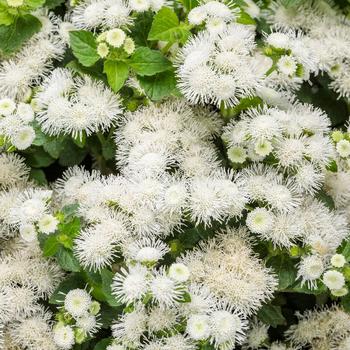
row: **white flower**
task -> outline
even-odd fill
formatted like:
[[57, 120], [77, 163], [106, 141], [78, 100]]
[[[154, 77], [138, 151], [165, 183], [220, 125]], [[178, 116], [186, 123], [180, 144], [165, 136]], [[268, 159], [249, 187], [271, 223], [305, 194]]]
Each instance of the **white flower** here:
[[266, 233], [272, 229], [274, 222], [274, 216], [271, 212], [264, 208], [255, 208], [254, 210], [250, 212], [247, 216], [246, 223], [248, 227], [252, 232], [257, 233], [263, 234]]
[[124, 341], [128, 344], [130, 344], [133, 346], [138, 346], [140, 342], [140, 338], [143, 333], [147, 330], [147, 316], [143, 308], [137, 307], [134, 311], [122, 315], [122, 316], [116, 323], [112, 325], [112, 334], [117, 340]]
[[331, 290], [331, 293], [333, 296], [340, 297], [347, 295], [349, 292], [349, 291], [347, 287], [343, 287], [343, 288], [336, 290]]
[[184, 264], [180, 263], [175, 263], [171, 265], [169, 269], [169, 277], [173, 279], [178, 282], [183, 282], [187, 281], [190, 275], [190, 272], [188, 268]]
[[228, 158], [229, 158], [231, 162], [236, 163], [244, 163], [247, 157], [247, 153], [245, 149], [241, 147], [230, 147], [227, 151]]
[[196, 340], [203, 340], [209, 338], [211, 330], [210, 329], [210, 320], [209, 316], [205, 315], [201, 315], [197, 314], [198, 315], [192, 315], [188, 318], [187, 322], [186, 331], [188, 335], [192, 338]]
[[161, 307], [169, 307], [174, 305], [180, 300], [184, 290], [182, 286], [177, 282], [167, 276], [164, 270], [161, 270], [156, 273], [151, 281], [150, 286], [150, 290], [155, 301], [158, 302]]
[[264, 140], [256, 143], [254, 147], [254, 151], [260, 156], [262, 156], [264, 157], [271, 153], [273, 147], [272, 146], [271, 142], [267, 141], [268, 140]]
[[346, 259], [345, 259], [344, 255], [340, 254], [336, 254], [332, 256], [331, 260], [331, 264], [335, 267], [339, 268], [343, 267], [346, 263]]
[[297, 277], [302, 279], [302, 283], [303, 285], [306, 281], [309, 287], [310, 288], [315, 288], [316, 286], [316, 282], [321, 276], [325, 269], [324, 263], [323, 262], [321, 258], [316, 255], [308, 255], [310, 256], [303, 257], [299, 264], [298, 269], [298, 275]]
[[39, 231], [43, 233], [48, 234], [55, 232], [56, 229], [58, 224], [58, 220], [53, 216], [49, 214], [45, 214], [44, 216], [39, 219], [38, 223], [38, 227]]
[[107, 44], [105, 43], [99, 43], [97, 47], [97, 51], [98, 55], [102, 58], [105, 58], [109, 53], [109, 49]]
[[15, 102], [11, 99], [7, 98], [4, 98], [0, 100], [0, 115], [8, 116], [9, 115], [13, 113], [16, 107], [16, 106]]
[[270, 327], [259, 321], [255, 319], [254, 318], [250, 324], [250, 328], [248, 332], [247, 333], [246, 340], [244, 344], [247, 345], [248, 349], [254, 349], [258, 350], [269, 337], [268, 332], [268, 328]]
[[285, 55], [281, 57], [277, 63], [277, 68], [278, 66], [279, 71], [288, 76], [293, 76], [296, 72], [297, 68], [297, 64], [296, 60], [292, 57], [287, 55]]
[[285, 49], [289, 48], [290, 43], [290, 39], [288, 35], [280, 32], [273, 32], [267, 36], [266, 40], [268, 44], [275, 47], [276, 48], [281, 48]]
[[212, 341], [217, 347], [221, 347], [224, 349], [230, 349], [236, 345], [236, 343], [240, 343], [244, 340], [243, 332], [245, 324], [240, 318], [238, 314], [233, 313], [227, 310], [218, 310], [213, 312], [210, 316], [210, 329]]
[[343, 287], [345, 283], [345, 279], [343, 274], [342, 273], [335, 270], [332, 270], [325, 272], [323, 276], [323, 281], [324, 283], [329, 289], [334, 290], [339, 290]]
[[177, 323], [177, 316], [176, 312], [172, 309], [166, 309], [158, 307], [153, 307], [150, 311], [148, 317], [147, 323], [149, 331], [155, 333], [165, 330], [171, 330]]
[[126, 53], [130, 55], [135, 51], [135, 44], [132, 38], [128, 37], [127, 37], [124, 42], [124, 43], [123, 47]]
[[5, 188], [7, 189], [20, 184], [27, 181], [29, 173], [29, 167], [25, 163], [24, 159], [16, 153], [4, 153], [6, 152], [0, 154], [0, 188]]
[[93, 315], [87, 314], [77, 318], [76, 322], [76, 326], [79, 328], [83, 330], [90, 335], [93, 335], [99, 329], [100, 325], [97, 321], [95, 316]]
[[17, 149], [22, 150], [26, 149], [27, 148], [31, 145], [35, 138], [35, 132], [32, 126], [23, 126], [12, 135], [11, 136], [11, 142]]
[[347, 140], [341, 140], [337, 143], [336, 148], [337, 151], [341, 157], [348, 157], [350, 154], [350, 142]]
[[11, 7], [19, 7], [23, 5], [24, 1], [22, 0], [6, 0], [8, 5]]
[[150, 8], [151, 2], [150, 4], [150, 0], [130, 0], [129, 3], [130, 8], [138, 12], [142, 12], [146, 11]]
[[125, 32], [123, 30], [119, 29], [112, 29], [107, 32], [106, 39], [107, 43], [111, 45], [112, 46], [117, 48], [122, 46], [125, 40], [126, 36]]
[[76, 138], [82, 138], [83, 132], [88, 136], [94, 132], [107, 130], [116, 120], [121, 111], [121, 107], [119, 96], [113, 92], [101, 82], [97, 81], [86, 75], [78, 76], [73, 77], [72, 73], [69, 69], [57, 68], [42, 83], [40, 91], [36, 96], [38, 103], [41, 107], [41, 111], [38, 114], [37, 119], [43, 131], [50, 135], [68, 134]]
[[196, 7], [191, 10], [188, 15], [188, 19], [189, 23], [195, 25], [199, 25], [206, 19], [207, 15], [204, 8], [201, 6], [197, 7]]
[[117, 298], [119, 300], [124, 303], [130, 303], [135, 302], [142, 299], [142, 297], [147, 293], [149, 286], [149, 282], [150, 278], [148, 269], [140, 264], [135, 266], [130, 266], [128, 272], [124, 268], [118, 273], [114, 276], [112, 286], [112, 292]]
[[74, 317], [80, 317], [86, 314], [88, 311], [92, 301], [90, 296], [89, 293], [82, 289], [74, 289], [69, 291], [65, 297], [64, 302], [64, 308]]
[[23, 224], [25, 225], [21, 225], [19, 229], [20, 235], [26, 242], [30, 242], [34, 241], [37, 237], [37, 233], [34, 225], [32, 224]]
[[71, 349], [75, 343], [74, 331], [73, 330], [68, 324], [67, 326], [61, 325], [57, 325], [53, 330], [53, 339], [57, 346], [62, 349], [67, 350]]
[[34, 112], [30, 104], [24, 103], [19, 103], [17, 107], [16, 113], [20, 118], [23, 122], [28, 123], [34, 120]]

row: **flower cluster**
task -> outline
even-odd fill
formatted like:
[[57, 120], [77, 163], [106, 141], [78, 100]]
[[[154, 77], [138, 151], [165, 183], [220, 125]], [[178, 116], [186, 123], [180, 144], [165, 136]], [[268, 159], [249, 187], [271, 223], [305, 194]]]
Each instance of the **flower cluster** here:
[[72, 348], [75, 343], [80, 344], [89, 336], [91, 336], [98, 331], [101, 325], [98, 321], [98, 314], [100, 309], [100, 305], [97, 301], [93, 301], [90, 295], [86, 290], [80, 289], [72, 289], [65, 296], [62, 307], [56, 317], [58, 321], [53, 328], [53, 338], [54, 342], [58, 347], [60, 349], [68, 350]]

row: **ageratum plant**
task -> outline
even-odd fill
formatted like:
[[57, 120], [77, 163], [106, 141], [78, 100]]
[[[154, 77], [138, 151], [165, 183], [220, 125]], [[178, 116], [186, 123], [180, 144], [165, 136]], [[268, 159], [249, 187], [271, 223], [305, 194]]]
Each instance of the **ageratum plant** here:
[[350, 129], [348, 121], [350, 92], [350, 4], [343, 0], [0, 0], [0, 350], [350, 350]]

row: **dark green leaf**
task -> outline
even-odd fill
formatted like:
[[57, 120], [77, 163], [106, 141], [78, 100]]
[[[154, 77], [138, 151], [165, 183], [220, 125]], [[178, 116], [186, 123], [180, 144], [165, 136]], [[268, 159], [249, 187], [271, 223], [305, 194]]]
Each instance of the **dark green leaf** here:
[[63, 149], [60, 154], [59, 160], [59, 164], [63, 166], [70, 166], [77, 165], [81, 163], [85, 157], [87, 153], [87, 151], [85, 148], [83, 149], [77, 146], [72, 140], [68, 139], [66, 139], [63, 145]]
[[182, 3], [188, 13], [190, 11], [194, 8], [197, 7], [199, 3], [198, 0], [180, 0], [181, 4]]
[[65, 0], [46, 0], [44, 6], [49, 9], [53, 9], [59, 6], [65, 2]]
[[22, 45], [41, 29], [41, 24], [40, 20], [35, 17], [28, 14], [23, 16], [16, 18], [14, 22], [10, 25], [0, 25], [0, 51], [2, 51], [4, 55], [7, 55], [18, 50]]
[[341, 252], [341, 254], [345, 257], [347, 261], [350, 261], [350, 242], [348, 241], [347, 240]]
[[110, 87], [114, 90], [112, 91], [118, 92], [123, 86], [125, 82], [128, 77], [129, 71], [127, 64], [121, 61], [117, 61], [107, 60], [104, 63], [104, 73], [106, 73], [108, 82]]
[[46, 153], [42, 147], [31, 147], [30, 149], [31, 153], [25, 155], [26, 157], [27, 164], [35, 168], [47, 167], [52, 164], [55, 160], [55, 159], [51, 157], [48, 153]]
[[176, 80], [173, 71], [168, 71], [156, 75], [151, 77], [138, 77], [139, 82], [141, 86], [149, 98], [155, 101], [158, 101], [166, 97], [168, 97], [176, 91]]
[[163, 7], [155, 16], [152, 25], [151, 29], [148, 35], [148, 40], [159, 40], [168, 42], [173, 43], [178, 41], [184, 44], [190, 35], [189, 27], [188, 25], [180, 24], [179, 20], [175, 12], [171, 9], [167, 7]]
[[75, 257], [74, 256], [72, 251], [66, 249], [61, 246], [58, 251], [56, 256], [59, 264], [64, 270], [74, 272], [78, 272], [80, 271], [80, 267], [79, 263]]
[[44, 171], [40, 169], [36, 169], [32, 168], [30, 172], [30, 179], [32, 179], [39, 185], [47, 185], [47, 180]]
[[293, 262], [287, 255], [278, 255], [270, 258], [267, 262], [267, 267], [272, 267], [275, 272], [278, 276], [279, 284], [279, 289], [283, 290], [291, 285], [295, 282], [297, 275], [297, 271]]
[[93, 349], [94, 350], [106, 350], [107, 346], [111, 344], [112, 338], [106, 338], [104, 339], [103, 339], [98, 342]]
[[286, 321], [282, 313], [281, 307], [274, 305], [268, 304], [261, 307], [257, 314], [258, 319], [265, 323], [265, 324], [269, 325], [273, 327], [277, 327], [279, 325], [283, 325], [287, 322]]
[[347, 294], [347, 295], [341, 298], [341, 304], [346, 312], [350, 313], [350, 294]]
[[326, 193], [322, 190], [321, 190], [316, 193], [315, 197], [320, 201], [327, 207], [331, 210], [334, 210], [335, 208], [335, 204], [331, 196]]
[[102, 271], [101, 269], [102, 289], [104, 294], [107, 302], [109, 305], [113, 307], [118, 306], [122, 304], [118, 301], [116, 299], [112, 294], [111, 286], [113, 279], [114, 273], [107, 269], [103, 269]]
[[44, 150], [52, 157], [55, 159], [59, 158], [60, 153], [63, 151], [64, 146], [64, 142], [62, 138], [56, 137], [51, 137], [47, 139], [47, 140], [43, 145]]
[[139, 47], [133, 54], [128, 62], [129, 66], [138, 74], [142, 76], [151, 76], [157, 73], [166, 71], [172, 68], [170, 61], [165, 58], [159, 51], [149, 49], [148, 47]]
[[82, 65], [87, 67], [91, 66], [97, 62], [100, 58], [97, 52], [97, 44], [94, 37], [92, 33], [88, 31], [81, 30], [79, 31], [69, 31], [70, 38], [70, 42], [72, 49], [74, 55]]
[[150, 29], [151, 27], [153, 17], [152, 12], [148, 11], [149, 12], [143, 12], [138, 14], [131, 29], [131, 33], [130, 34], [134, 41], [137, 46], [149, 46], [149, 42], [147, 41], [147, 37]]

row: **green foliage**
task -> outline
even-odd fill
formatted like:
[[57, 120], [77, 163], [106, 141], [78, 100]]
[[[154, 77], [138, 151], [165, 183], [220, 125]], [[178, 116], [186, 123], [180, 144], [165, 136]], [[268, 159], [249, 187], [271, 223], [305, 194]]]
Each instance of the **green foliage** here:
[[171, 43], [178, 42], [185, 43], [191, 33], [189, 32], [190, 26], [179, 22], [179, 19], [174, 11], [167, 7], [163, 7], [155, 16], [152, 25], [151, 29], [148, 35], [148, 40], [158, 40], [165, 41]]
[[[27, 15], [16, 17], [10, 25], [4, 25], [6, 24], [0, 25], [0, 50], [4, 55], [8, 55], [16, 51], [28, 40], [36, 33], [41, 29], [41, 22], [35, 17], [31, 15], [27, 14]], [[8, 15], [1, 15], [1, 17], [4, 21], [4, 17], [9, 18]], [[5, 22], [8, 24], [10, 20], [5, 20]]]
[[106, 73], [108, 81], [109, 86], [113, 89], [113, 91], [117, 92], [121, 89], [125, 82], [128, 77], [129, 71], [128, 65], [124, 62], [122, 61], [106, 60], [104, 63], [104, 73]]
[[94, 350], [106, 350], [107, 346], [111, 343], [112, 339], [113, 338], [107, 338], [100, 340], [95, 346], [93, 349]]
[[138, 47], [135, 51], [128, 62], [128, 64], [138, 75], [143, 76], [151, 76], [157, 73], [163, 72], [172, 69], [172, 65], [170, 61], [164, 57], [161, 52], [154, 50], [149, 49], [151, 48], [145, 47]]
[[268, 259], [266, 265], [272, 268], [277, 275], [278, 276], [279, 284], [278, 288], [281, 290], [285, 289], [295, 283], [297, 272], [295, 265], [293, 261], [290, 257], [285, 254], [280, 254], [272, 257]]
[[157, 74], [151, 77], [138, 77], [138, 81], [148, 97], [152, 100], [158, 101], [173, 94], [177, 94], [176, 81], [173, 71], [167, 71], [162, 73]]
[[270, 325], [273, 327], [276, 327], [280, 325], [284, 325], [286, 324], [286, 320], [282, 313], [282, 310], [280, 306], [278, 306], [270, 304], [267, 304], [262, 306], [259, 310], [257, 314], [258, 319], [265, 323], [265, 324]]
[[100, 57], [97, 53], [97, 44], [95, 40], [94, 36], [91, 32], [83, 30], [78, 31], [72, 31], [69, 33], [70, 37], [70, 42], [72, 50], [74, 55], [83, 66], [89, 67], [93, 65], [98, 61]]

